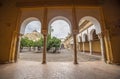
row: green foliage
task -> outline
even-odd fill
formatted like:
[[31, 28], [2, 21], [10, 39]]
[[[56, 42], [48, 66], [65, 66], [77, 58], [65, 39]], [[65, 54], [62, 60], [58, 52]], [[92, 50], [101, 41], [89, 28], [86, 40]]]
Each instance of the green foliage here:
[[25, 38], [21, 38], [20, 44], [21, 48], [24, 47], [39, 47], [43, 46], [43, 38], [39, 39], [41, 40], [36, 41], [30, 40], [26, 37]]
[[28, 46], [29, 40], [26, 36], [25, 38], [21, 38], [20, 45], [21, 49], [23, 47], [28, 47], [29, 45]]
[[34, 41], [32, 40], [28, 40], [27, 46], [30, 47], [32, 47], [34, 45]]
[[43, 38], [42, 38], [37, 41], [35, 41], [33, 47], [42, 47], [43, 45]]
[[[20, 42], [21, 46], [20, 44], [21, 48], [24, 47], [42, 47], [43, 45], [43, 38], [39, 39], [39, 40], [34, 42], [33, 40], [29, 40], [26, 36], [25, 38], [21, 38], [21, 42], [20, 40], [21, 44]], [[48, 50], [53, 47], [58, 48], [60, 47], [61, 40], [55, 37], [52, 37], [51, 39], [51, 35], [48, 35], [47, 40], [47, 50]]]
[[49, 36], [48, 34], [47, 43], [47, 50], [48, 50], [53, 47], [58, 48], [60, 47], [61, 40], [55, 37], [51, 38], [50, 34]]

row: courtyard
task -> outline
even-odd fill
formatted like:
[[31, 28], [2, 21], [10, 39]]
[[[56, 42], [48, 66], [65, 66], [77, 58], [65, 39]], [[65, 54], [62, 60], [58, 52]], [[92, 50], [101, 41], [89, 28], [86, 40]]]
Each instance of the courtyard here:
[[[73, 50], [67, 49], [62, 49], [61, 48], [60, 53], [49, 53], [45, 54], [47, 55], [46, 58], [47, 56], [47, 61], [50, 62], [73, 62], [73, 58], [74, 54]], [[29, 52], [21, 52], [23, 53], [19, 53], [19, 57], [21, 57], [18, 59], [23, 60], [32, 61], [36, 61], [41, 62], [42, 60], [42, 55], [43, 53]], [[99, 55], [91, 55], [88, 53], [78, 52], [78, 62], [82, 62], [95, 61], [101, 61], [101, 56]]]
[[68, 49], [62, 49], [61, 48], [60, 53], [47, 53], [47, 64], [41, 64], [42, 60], [42, 54], [44, 53], [29, 52], [25, 52], [19, 53], [19, 61], [18, 59], [17, 63], [9, 64], [1, 64], [0, 67], [0, 79], [119, 79], [120, 77], [120, 67], [117, 65], [106, 64], [106, 63], [101, 60], [101, 56], [99, 55], [91, 55], [88, 53], [78, 52], [78, 60], [79, 64], [73, 64], [73, 58], [74, 52], [72, 50]]

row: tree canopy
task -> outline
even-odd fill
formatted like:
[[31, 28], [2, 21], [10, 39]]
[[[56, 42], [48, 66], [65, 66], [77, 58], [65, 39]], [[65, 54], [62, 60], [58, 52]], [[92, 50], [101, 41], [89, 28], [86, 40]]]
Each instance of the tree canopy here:
[[50, 38], [52, 37], [49, 35], [48, 34], [47, 43], [47, 50], [48, 50], [53, 47], [58, 48], [60, 47], [61, 40], [55, 37]]
[[20, 45], [20, 47], [39, 47], [43, 46], [43, 38], [42, 38], [37, 41], [29, 40], [26, 36], [25, 38], [21, 38]]
[[[42, 47], [43, 45], [43, 40], [44, 42], [43, 38], [42, 38], [37, 41], [29, 40], [26, 36], [25, 38], [21, 38], [21, 39], [20, 43], [21, 41], [20, 45], [21, 49], [23, 47]], [[48, 50], [53, 47], [58, 48], [60, 47], [61, 40], [55, 37], [51, 37], [50, 33], [47, 38], [47, 50]]]

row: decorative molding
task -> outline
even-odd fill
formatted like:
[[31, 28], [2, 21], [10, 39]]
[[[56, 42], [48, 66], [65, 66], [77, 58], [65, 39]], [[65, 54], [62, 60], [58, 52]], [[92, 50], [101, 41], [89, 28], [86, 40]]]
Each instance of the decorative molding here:
[[21, 1], [20, 3], [20, 1], [16, 3], [16, 6], [19, 7], [33, 7], [37, 6], [41, 7], [48, 6], [48, 7], [52, 6], [50, 7], [55, 6], [73, 6], [74, 3], [75, 5], [78, 6], [93, 6], [100, 5], [104, 3], [104, 0], [91, 0], [93, 1], [85, 0], [74, 0], [74, 1], [73, 3], [73, 0], [52, 0], [50, 1], [46, 0], [42, 0], [40, 1]]

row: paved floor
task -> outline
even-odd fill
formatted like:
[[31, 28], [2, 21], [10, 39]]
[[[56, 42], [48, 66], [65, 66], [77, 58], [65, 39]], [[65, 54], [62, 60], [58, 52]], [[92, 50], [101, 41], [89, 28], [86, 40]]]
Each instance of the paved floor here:
[[[51, 54], [53, 53], [47, 53], [47, 57], [46, 57], [48, 62], [72, 62], [73, 61], [74, 53], [72, 50], [63, 49], [59, 51], [62, 53]], [[23, 52], [25, 53], [20, 53], [20, 60], [36, 61], [40, 61], [41, 63], [42, 59], [42, 53], [28, 52]], [[97, 61], [101, 60], [101, 56], [91, 55], [87, 54], [89, 53], [83, 54], [82, 52], [78, 52], [78, 61], [80, 62], [93, 61]]]
[[0, 65], [0, 79], [120, 79], [120, 66], [105, 64], [104, 62], [100, 61], [94, 61], [90, 62], [92, 61], [86, 62], [79, 62], [79, 64], [75, 65], [71, 62], [49, 62], [46, 64], [41, 64], [40, 62], [30, 61], [26, 61], [20, 60], [19, 62], [11, 64], [4, 64]]

